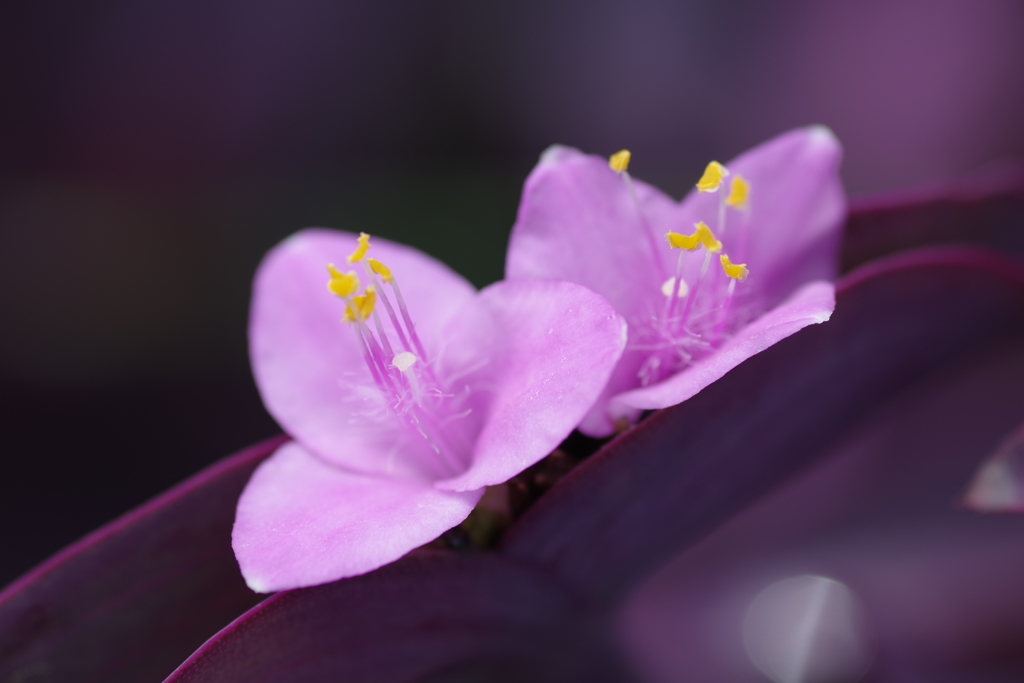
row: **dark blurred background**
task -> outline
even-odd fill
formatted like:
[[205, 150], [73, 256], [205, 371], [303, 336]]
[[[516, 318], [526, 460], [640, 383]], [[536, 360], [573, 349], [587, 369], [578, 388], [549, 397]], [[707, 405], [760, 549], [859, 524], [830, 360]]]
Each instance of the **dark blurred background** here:
[[817, 122], [831, 126], [847, 147], [844, 180], [853, 195], [958, 175], [1024, 152], [1024, 4], [1011, 0], [897, 0], [738, 2], [551, 0], [512, 3], [460, 0], [429, 2], [210, 0], [42, 0], [7, 4], [0, 11], [0, 514], [0, 586], [90, 530], [236, 449], [277, 432], [255, 392], [247, 366], [245, 332], [250, 278], [263, 252], [290, 233], [310, 224], [366, 231], [411, 243], [443, 259], [481, 286], [501, 277], [504, 248], [523, 180], [543, 148], [557, 141], [604, 155], [628, 146], [635, 154], [630, 170], [680, 198], [711, 157], [723, 160], [787, 128]]

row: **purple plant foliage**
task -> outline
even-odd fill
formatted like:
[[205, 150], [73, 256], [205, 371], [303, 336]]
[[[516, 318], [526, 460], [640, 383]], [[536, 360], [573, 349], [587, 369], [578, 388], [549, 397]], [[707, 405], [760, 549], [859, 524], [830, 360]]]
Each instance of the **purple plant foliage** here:
[[[853, 587], [874, 619], [877, 659], [868, 681], [1021, 680], [1021, 592], [1020, 517], [982, 515], [956, 508], [974, 469], [1020, 422], [1021, 331], [1024, 326], [1024, 265], [979, 249], [944, 248], [905, 254], [867, 265], [840, 282], [838, 310], [830, 324], [809, 328], [754, 357], [681, 406], [659, 411], [576, 468], [517, 521], [496, 553], [417, 552], [363, 577], [273, 595], [215, 635], [170, 677], [172, 681], [515, 680], [658, 680], [700, 671], [710, 680], [746, 680], [756, 674], [750, 665], [739, 674], [715, 655], [736, 642], [708, 641], [736, 601], [775, 577], [804, 571], [835, 575]], [[236, 455], [73, 546], [0, 593], [0, 674], [58, 681], [156, 681], [206, 636], [252, 603], [226, 546], [236, 497], [251, 469], [279, 442]], [[890, 200], [851, 214], [844, 263], [858, 263], [893, 248], [971, 240], [1012, 248], [1024, 204], [1019, 189], [949, 200], [948, 193], [900, 204]], [[960, 240], [950, 213], [990, 219]], [[190, 568], [184, 574], [167, 569], [168, 582], [152, 583], [156, 568]], [[217, 614], [206, 611], [212, 595], [225, 599]], [[875, 447], [878, 434], [900, 437]], [[703, 636], [684, 649], [679, 637]]]
[[[1015, 263], [990, 252], [937, 248], [894, 256], [852, 273], [839, 282], [840, 309], [829, 324], [809, 329], [785, 345], [786, 356], [749, 361], [733, 380], [717, 382], [707, 389], [713, 398], [685, 403], [652, 416], [643, 428], [613, 442], [525, 515], [505, 538], [505, 552], [516, 559], [541, 564], [597, 600], [607, 600], [727, 519], [744, 504], [776, 486], [818, 456], [826, 446], [880, 403], [950, 356], [1024, 324], [1019, 291], [1024, 275]], [[582, 509], [589, 500], [601, 500], [601, 506], [587, 514], [570, 514], [557, 508]], [[630, 557], [630, 562], [609, 562], [611, 557]]]
[[[635, 661], [648, 681], [704, 680], [763, 681], [748, 661], [738, 627], [757, 594], [780, 581], [824, 576], [847, 587], [858, 606], [849, 612], [859, 634], [847, 632], [839, 646], [861, 648], [868, 657], [868, 681], [978, 681], [1010, 683], [1024, 678], [1024, 588], [1019, 580], [1024, 570], [1024, 516], [979, 514], [960, 503], [979, 461], [1019, 422], [1024, 404], [1024, 331], [1019, 308], [1006, 310], [1017, 319], [1016, 331], [993, 336], [981, 346], [949, 360], [852, 426], [824, 457], [719, 526], [687, 552], [668, 563], [631, 596], [617, 624]], [[818, 632], [818, 647], [829, 648], [828, 631], [847, 616], [811, 609], [804, 613], [826, 621]], [[772, 628], [787, 628], [783, 614], [774, 616]], [[837, 680], [854, 680], [850, 673]]]
[[[809, 329], [756, 356], [689, 401], [656, 414], [579, 466], [511, 528], [496, 557], [469, 555], [461, 563], [490, 562], [524, 578], [499, 581], [488, 591], [486, 572], [468, 580], [459, 570], [440, 571], [435, 558], [412, 556], [382, 574], [328, 585], [306, 598], [283, 592], [236, 622], [198, 651], [169, 681], [276, 681], [286, 670], [301, 681], [373, 679], [383, 681], [446, 679], [495, 680], [629, 680], [631, 665], [662, 672], [653, 662], [661, 651], [644, 652], [630, 641], [647, 623], [621, 633], [621, 606], [665, 561], [682, 556], [746, 508], [811, 466], [830, 467], [837, 444], [871, 418], [878, 407], [919, 383], [942, 376], [946, 366], [997, 340], [1024, 333], [1024, 268], [996, 253], [977, 249], [935, 249], [899, 255], [857, 271], [840, 283], [838, 311], [830, 324]], [[1013, 426], [1017, 405], [1008, 404], [971, 433], [980, 442]], [[954, 446], [936, 456], [959, 463], [961, 488], [979, 454]], [[359, 608], [333, 628], [324, 628], [346, 604], [370, 604], [377, 612], [372, 633]], [[528, 618], [530, 600], [515, 595], [537, 582], [559, 596], [536, 599], [534, 620]], [[504, 604], [515, 615], [496, 622], [476, 591]], [[397, 589], [389, 577], [423, 575], [418, 591]], [[906, 466], [927, 467], [929, 449]], [[393, 643], [401, 643], [401, 658], [387, 656]], [[458, 623], [472, 623], [472, 645]], [[945, 508], [940, 508], [935, 525], [942, 534]], [[1024, 370], [1018, 343], [1013, 361]], [[882, 470], [877, 484], [892, 489]], [[410, 630], [423, 635], [409, 645]], [[996, 391], [993, 401], [1012, 397]], [[855, 498], [855, 513], [866, 504]]]
[[[580, 605], [546, 575], [491, 554], [417, 551], [401, 560], [370, 574], [327, 585], [275, 594], [228, 628], [184, 664], [168, 681], [245, 680], [358, 680], [362, 681], [451, 680], [531, 680], [601, 680], [612, 670], [621, 670], [618, 660], [591, 650], [592, 643], [578, 633]], [[544, 672], [537, 671], [538, 661], [544, 663]], [[555, 660], [552, 651], [566, 655]]]
[[0, 595], [0, 681], [157, 681], [223, 624], [259, 600], [244, 584], [230, 549], [230, 534], [236, 499], [255, 467], [284, 442], [281, 437], [251, 447], [214, 465], [73, 544], [7, 587]]
[[1024, 167], [1024, 163], [1009, 163], [963, 179], [942, 181], [918, 188], [873, 195], [851, 201], [850, 214], [846, 223], [841, 254], [841, 265], [844, 272], [881, 256], [901, 250], [928, 245], [973, 243], [985, 245], [1024, 255]]

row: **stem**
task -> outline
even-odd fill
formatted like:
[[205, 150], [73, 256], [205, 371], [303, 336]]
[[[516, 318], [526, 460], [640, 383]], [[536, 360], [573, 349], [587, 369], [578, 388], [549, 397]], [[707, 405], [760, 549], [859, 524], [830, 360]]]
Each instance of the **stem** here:
[[384, 330], [378, 314], [376, 310], [372, 310], [372, 316], [377, 332], [379, 338], [389, 359], [393, 359], [395, 355], [388, 338]]
[[406, 337], [383, 287], [378, 281], [376, 275], [364, 260], [364, 270], [374, 285], [376, 290], [380, 293], [380, 298], [386, 310], [394, 328], [405, 351], [413, 352], [413, 348]]
[[384, 384], [388, 390], [394, 393], [396, 400], [400, 399], [401, 395], [397, 386], [402, 380], [393, 376], [391, 361], [391, 357], [385, 357], [384, 352], [379, 343], [372, 333], [363, 321], [356, 320], [356, 324], [358, 329], [364, 339], [369, 352], [370, 357], [379, 371]]
[[361, 330], [359, 327], [354, 327], [353, 330], [358, 342], [366, 364], [375, 382], [382, 392], [386, 393], [387, 389], [385, 384], [379, 373], [377, 365], [369, 351]]
[[665, 315], [666, 325], [674, 313], [677, 306], [678, 294], [681, 284], [685, 253], [681, 248], [677, 262], [676, 274], [671, 287], [671, 292]]
[[736, 279], [730, 279], [725, 300], [720, 313], [718, 322], [716, 324], [711, 341], [712, 347], [716, 344], [721, 336], [726, 322], [736, 286]]
[[711, 260], [712, 254], [709, 250], [706, 254], [700, 273], [694, 285], [690, 290], [685, 307], [683, 312], [677, 329], [685, 333], [685, 325], [693, 306], [694, 300], [707, 272]]
[[416, 352], [424, 363], [427, 363], [426, 353], [422, 344], [417, 334], [398, 284], [397, 279], [393, 278], [390, 284], [395, 294], [398, 305], [409, 335], [415, 347]]

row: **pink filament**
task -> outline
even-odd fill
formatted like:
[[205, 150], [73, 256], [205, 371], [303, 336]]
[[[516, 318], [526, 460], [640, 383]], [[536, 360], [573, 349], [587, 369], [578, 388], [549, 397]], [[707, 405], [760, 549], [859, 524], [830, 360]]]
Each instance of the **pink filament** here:
[[[411, 351], [407, 338], [412, 338], [420, 362], [406, 371], [421, 373], [420, 382], [424, 385], [418, 396], [413, 382], [393, 365], [394, 351], [378, 314], [373, 312], [376, 336], [363, 321], [355, 321], [355, 333], [368, 368], [390, 411], [406, 426], [425, 440], [438, 459], [435, 465], [450, 476], [459, 473], [464, 466], [458, 460], [443, 427], [445, 423], [439, 413], [451, 412], [451, 406], [447, 405], [449, 397], [442, 390], [426, 360], [424, 348], [416, 334], [409, 314], [396, 283], [391, 281], [406, 328], [404, 332], [383, 289], [378, 296], [388, 311], [395, 330], [406, 349]], [[427, 400], [434, 405], [425, 405]]]

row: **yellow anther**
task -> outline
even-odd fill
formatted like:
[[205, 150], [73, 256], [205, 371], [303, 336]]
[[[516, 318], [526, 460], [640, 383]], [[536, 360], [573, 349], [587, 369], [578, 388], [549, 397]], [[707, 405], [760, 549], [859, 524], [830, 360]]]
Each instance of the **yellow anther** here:
[[375, 288], [371, 285], [364, 290], [364, 294], [353, 298], [353, 302], [358, 306], [363, 319], [368, 318], [374, 310], [376, 298]]
[[365, 287], [364, 294], [352, 297], [350, 305], [346, 307], [344, 318], [345, 322], [354, 322], [357, 314], [360, 321], [366, 320], [372, 313], [375, 306], [376, 295], [373, 285]]
[[722, 247], [722, 243], [716, 239], [711, 231], [705, 223], [702, 221], [695, 224], [695, 232], [690, 236], [672, 232], [665, 234], [671, 248], [681, 248], [689, 251], [693, 251], [702, 245], [710, 252], [715, 253], [719, 252]]
[[745, 208], [748, 201], [749, 183], [743, 179], [741, 175], [736, 175], [732, 180], [730, 193], [726, 200], [726, 205], [738, 208]]
[[369, 243], [370, 236], [366, 233], [361, 232], [358, 238], [358, 244], [356, 249], [347, 257], [348, 263], [355, 263], [361, 261], [365, 256], [371, 245]]
[[720, 256], [720, 261], [724, 271], [727, 276], [736, 280], [741, 281], [745, 280], [750, 273], [745, 264], [733, 264], [725, 253]]
[[707, 166], [702, 176], [696, 185], [699, 192], [704, 193], [716, 192], [722, 183], [724, 178], [729, 175], [729, 172], [723, 165], [716, 161], [712, 161]]
[[702, 221], [695, 224], [695, 234], [700, 240], [703, 245], [709, 252], [716, 253], [722, 250], [722, 243], [718, 241], [705, 223]]
[[372, 258], [367, 259], [371, 271], [379, 275], [384, 283], [390, 283], [394, 279], [389, 268], [379, 261]]
[[631, 157], [631, 153], [627, 150], [624, 149], [610, 156], [609, 161], [609, 167], [614, 171], [621, 174], [627, 170]]
[[692, 235], [684, 235], [680, 233], [670, 232], [665, 235], [671, 248], [681, 248], [691, 252], [700, 246], [700, 239], [696, 234]]
[[330, 275], [330, 279], [327, 284], [328, 290], [334, 294], [342, 298], [350, 296], [358, 290], [360, 284], [357, 276], [354, 271], [343, 273], [337, 270], [333, 264], [328, 264], [327, 269]]

